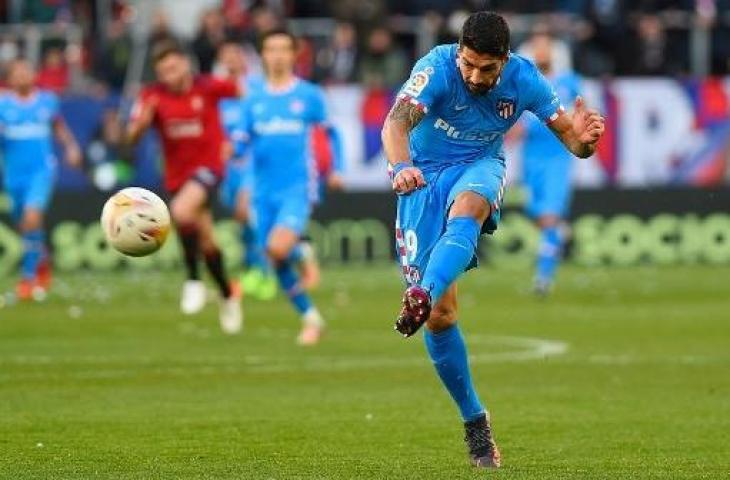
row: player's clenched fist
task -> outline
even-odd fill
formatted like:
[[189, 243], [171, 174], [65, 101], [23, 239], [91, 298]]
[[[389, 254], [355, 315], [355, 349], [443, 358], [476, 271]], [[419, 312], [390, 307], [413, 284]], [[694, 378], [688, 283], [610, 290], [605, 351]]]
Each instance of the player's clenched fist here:
[[414, 166], [400, 166], [401, 164], [395, 166], [393, 171], [392, 188], [398, 194], [407, 194], [417, 189], [424, 187], [426, 183], [422, 173], [420, 169]]

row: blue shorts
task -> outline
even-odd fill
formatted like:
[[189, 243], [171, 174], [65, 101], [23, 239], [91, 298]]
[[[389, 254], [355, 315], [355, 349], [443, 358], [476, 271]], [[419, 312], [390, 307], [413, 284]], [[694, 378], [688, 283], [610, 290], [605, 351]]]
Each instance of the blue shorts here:
[[268, 242], [269, 233], [276, 227], [281, 227], [292, 231], [301, 236], [306, 230], [311, 214], [312, 209], [310, 199], [305, 189], [293, 189], [287, 192], [278, 192], [274, 195], [264, 195], [254, 198], [253, 205], [253, 222], [257, 232], [257, 237], [261, 247], [265, 247]]
[[[491, 205], [492, 213], [482, 227], [482, 233], [493, 233], [497, 228], [501, 216], [500, 207], [504, 193], [505, 181], [505, 166], [499, 159], [485, 159], [471, 163], [448, 166], [438, 171], [423, 172], [427, 186], [410, 194], [398, 196], [396, 224], [396, 246], [406, 282], [417, 284], [428, 263], [432, 249], [445, 231], [449, 210], [454, 201], [459, 194], [466, 191], [472, 191], [484, 197]], [[468, 268], [474, 268], [477, 264], [476, 255]]]
[[13, 220], [17, 222], [21, 220], [24, 211], [28, 208], [32, 208], [41, 212], [45, 212], [52, 196], [55, 179], [54, 170], [46, 170], [39, 171], [16, 183], [11, 183], [6, 180], [5, 190], [10, 198], [11, 204], [11, 216]]
[[232, 160], [227, 163], [224, 178], [219, 188], [219, 192], [221, 204], [226, 208], [230, 210], [234, 210], [240, 193], [252, 191], [253, 183], [253, 176], [252, 163], [249, 161], [241, 161], [237, 160]]
[[536, 218], [546, 215], [553, 215], [563, 218], [567, 215], [571, 198], [571, 179], [572, 157], [552, 157], [532, 160], [524, 165], [524, 184], [528, 192], [528, 199], [525, 209], [529, 216]]

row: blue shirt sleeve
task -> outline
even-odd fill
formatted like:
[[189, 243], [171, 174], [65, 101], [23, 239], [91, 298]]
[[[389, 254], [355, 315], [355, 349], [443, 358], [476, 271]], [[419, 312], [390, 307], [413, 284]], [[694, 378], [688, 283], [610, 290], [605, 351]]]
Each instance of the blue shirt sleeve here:
[[441, 61], [434, 61], [433, 54], [429, 54], [420, 59], [413, 67], [410, 77], [401, 88], [398, 95], [399, 99], [409, 101], [420, 108], [426, 113], [448, 92], [448, 88], [446, 78], [447, 73], [446, 68]]
[[563, 108], [556, 92], [544, 75], [533, 65], [533, 67], [528, 78], [527, 89], [527, 96], [526, 109], [532, 112], [542, 121], [546, 123], [556, 119], [559, 112]]

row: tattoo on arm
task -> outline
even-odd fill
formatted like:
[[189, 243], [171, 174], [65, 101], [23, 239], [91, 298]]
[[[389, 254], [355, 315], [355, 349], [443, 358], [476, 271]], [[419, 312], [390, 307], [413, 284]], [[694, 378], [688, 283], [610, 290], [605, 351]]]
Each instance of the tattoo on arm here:
[[415, 105], [414, 105], [407, 100], [401, 99], [396, 102], [388, 113], [387, 121], [398, 122], [406, 125], [408, 131], [412, 130], [422, 119], [425, 115], [425, 113]]

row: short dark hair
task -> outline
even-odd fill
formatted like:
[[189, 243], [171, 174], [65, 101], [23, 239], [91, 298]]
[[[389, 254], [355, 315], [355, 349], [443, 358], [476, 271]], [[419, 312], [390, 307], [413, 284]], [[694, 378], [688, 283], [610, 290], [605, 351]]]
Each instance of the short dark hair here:
[[293, 33], [288, 30], [284, 28], [276, 28], [263, 33], [259, 38], [258, 46], [260, 51], [262, 52], [265, 41], [271, 37], [281, 35], [288, 37], [291, 41], [292, 45], [292, 48], [296, 50], [297, 46], [297, 37]]
[[510, 32], [509, 27], [504, 17], [494, 12], [480, 11], [470, 15], [463, 25], [459, 41], [460, 47], [467, 47], [479, 54], [487, 54], [496, 57], [503, 57], [508, 54], [510, 46]]
[[163, 39], [153, 45], [151, 53], [151, 57], [153, 64], [156, 64], [168, 56], [174, 54], [186, 56], [186, 52], [180, 43], [171, 39]]

